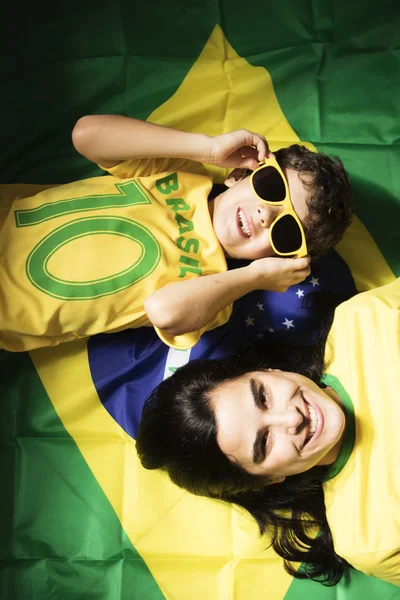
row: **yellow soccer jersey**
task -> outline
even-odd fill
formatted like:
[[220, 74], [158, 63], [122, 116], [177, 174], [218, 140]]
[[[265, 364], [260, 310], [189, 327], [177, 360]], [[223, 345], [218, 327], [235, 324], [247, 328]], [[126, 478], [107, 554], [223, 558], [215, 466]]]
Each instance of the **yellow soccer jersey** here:
[[[89, 336], [101, 332], [111, 332], [150, 324], [143, 309], [144, 299], [169, 282], [225, 271], [227, 267], [223, 251], [214, 233], [207, 203], [212, 181], [200, 165], [178, 160], [146, 160], [124, 161], [108, 171], [113, 174], [88, 179], [44, 190], [32, 196], [9, 201], [8, 186], [3, 186], [6, 210], [0, 211], [1, 222], [0, 251], [0, 346], [11, 351], [23, 351]], [[159, 336], [169, 345], [183, 349], [193, 346], [205, 329], [211, 329], [226, 322], [232, 312], [229, 305], [203, 330], [173, 337], [158, 331]], [[183, 306], [182, 310], [190, 310], [190, 306]]]
[[340, 383], [349, 395], [354, 406], [355, 424], [355, 436], [354, 447], [346, 464], [338, 474], [325, 483], [325, 492], [328, 521], [332, 531], [336, 552], [361, 571], [400, 586], [400, 436], [398, 431], [400, 422], [400, 279], [390, 284], [359, 295], [338, 307], [328, 343], [334, 357], [327, 371], [336, 377], [325, 382], [333, 387], [343, 399]]

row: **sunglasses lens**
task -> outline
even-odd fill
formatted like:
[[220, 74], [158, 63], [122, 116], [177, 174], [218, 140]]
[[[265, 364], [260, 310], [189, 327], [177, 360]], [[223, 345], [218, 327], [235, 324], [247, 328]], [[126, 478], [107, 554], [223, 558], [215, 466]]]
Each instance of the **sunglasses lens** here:
[[270, 202], [281, 202], [285, 199], [286, 195], [285, 185], [281, 175], [275, 167], [271, 166], [267, 166], [255, 172], [253, 179], [253, 183], [254, 189], [259, 197]]
[[300, 249], [302, 244], [302, 236], [300, 228], [297, 222], [291, 214], [285, 215], [275, 222], [271, 230], [271, 238], [274, 245], [277, 250], [282, 253], [294, 253]]

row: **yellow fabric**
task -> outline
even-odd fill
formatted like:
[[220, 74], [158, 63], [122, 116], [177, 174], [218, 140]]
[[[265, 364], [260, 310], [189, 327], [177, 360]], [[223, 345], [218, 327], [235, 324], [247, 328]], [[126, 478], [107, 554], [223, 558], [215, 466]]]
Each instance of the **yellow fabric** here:
[[[0, 189], [0, 196], [9, 210], [0, 213], [4, 220], [1, 228], [0, 251], [0, 347], [13, 351], [29, 350], [89, 336], [101, 332], [111, 332], [150, 324], [143, 308], [144, 299], [154, 291], [170, 282], [223, 271], [227, 268], [222, 249], [214, 233], [206, 201], [213, 182], [207, 174], [200, 174], [202, 167], [182, 161], [150, 160], [126, 161], [109, 170], [110, 174], [47, 189], [27, 198], [16, 198], [10, 207], [10, 191], [6, 185]], [[164, 332], [157, 332], [166, 343], [180, 349], [189, 348], [197, 342], [202, 332], [198, 331], [180, 336], [170, 337]], [[229, 305], [207, 327], [213, 328], [226, 322], [232, 312]]]
[[359, 295], [338, 307], [328, 345], [333, 353], [328, 373], [336, 375], [350, 396], [354, 406], [356, 430], [355, 445], [348, 462], [339, 474], [325, 484], [328, 521], [332, 530], [336, 552], [347, 560], [357, 569], [400, 586], [400, 438], [398, 431], [400, 420], [399, 392], [400, 388], [400, 278], [391, 284]]
[[263, 589], [268, 600], [282, 600], [294, 579], [284, 571], [282, 560], [271, 547], [268, 536], [260, 537], [257, 525], [249, 515], [229, 504], [195, 496], [175, 486], [164, 472], [144, 470], [137, 456], [135, 441], [124, 431], [103, 406], [93, 385], [85, 339], [73, 343], [60, 345], [57, 349], [44, 348], [33, 351], [30, 355], [46, 390], [67, 431], [73, 438], [117, 515], [125, 532], [150, 569], [167, 600], [187, 599], [190, 589], [190, 600], [238, 598], [244, 600], [258, 598]]

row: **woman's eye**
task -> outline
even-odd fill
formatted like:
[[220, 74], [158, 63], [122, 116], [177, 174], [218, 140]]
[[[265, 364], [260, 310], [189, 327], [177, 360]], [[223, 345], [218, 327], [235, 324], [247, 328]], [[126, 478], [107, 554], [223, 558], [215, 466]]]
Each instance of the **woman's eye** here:
[[263, 456], [265, 457], [267, 452], [268, 436], [269, 435], [265, 435], [263, 438], [261, 445], [262, 453], [263, 451]]

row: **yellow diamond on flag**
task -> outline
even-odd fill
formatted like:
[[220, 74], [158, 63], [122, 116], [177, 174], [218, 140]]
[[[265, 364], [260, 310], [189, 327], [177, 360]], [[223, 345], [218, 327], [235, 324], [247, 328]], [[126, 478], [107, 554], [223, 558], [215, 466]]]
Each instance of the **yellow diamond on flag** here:
[[[293, 580], [284, 570], [282, 561], [269, 546], [269, 538], [259, 536], [256, 524], [247, 514], [223, 503], [193, 496], [175, 487], [163, 472], [143, 470], [138, 459], [134, 441], [104, 408], [93, 385], [87, 353], [87, 341], [34, 351], [31, 356], [43, 384], [63, 424], [74, 440], [113, 508], [133, 545], [145, 561], [165, 597], [169, 599], [218, 600], [234, 597], [240, 600], [259, 597], [261, 590], [265, 590], [269, 600], [283, 600]], [[300, 140], [288, 122], [278, 102], [271, 77], [265, 68], [252, 66], [235, 52], [217, 25], [199, 57], [174, 95], [150, 115], [149, 120], [160, 124], [214, 135], [243, 127], [264, 134], [273, 150]], [[356, 218], [340, 247], [358, 284], [365, 288], [393, 281], [394, 276], [372, 238]], [[301, 142], [314, 151], [312, 144]]]
[[[235, 598], [242, 600], [256, 598], [260, 589], [268, 589], [268, 600], [283, 600], [293, 579], [283, 569], [283, 562], [269, 546], [269, 538], [260, 536], [254, 519], [230, 505], [195, 496], [176, 487], [162, 471], [146, 471], [138, 460], [134, 441], [104, 408], [93, 385], [87, 354], [87, 341], [82, 341], [36, 350], [31, 356], [45, 388], [63, 424], [74, 440], [113, 508], [132, 544], [145, 561], [166, 599], [223, 600], [231, 596], [233, 589]], [[75, 377], [66, 377], [66, 373], [73, 373]]]
[[[175, 128], [184, 127], [188, 131], [205, 133], [213, 136], [240, 128], [245, 128], [265, 135], [272, 151], [300, 141], [283, 113], [275, 93], [271, 76], [264, 67], [254, 67], [244, 58], [240, 57], [229, 43], [220, 27], [216, 25], [203, 50], [174, 95], [151, 114], [147, 120]], [[300, 142], [312, 150], [316, 150], [312, 144], [305, 142]], [[224, 170], [209, 168], [220, 173]]]

